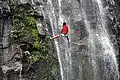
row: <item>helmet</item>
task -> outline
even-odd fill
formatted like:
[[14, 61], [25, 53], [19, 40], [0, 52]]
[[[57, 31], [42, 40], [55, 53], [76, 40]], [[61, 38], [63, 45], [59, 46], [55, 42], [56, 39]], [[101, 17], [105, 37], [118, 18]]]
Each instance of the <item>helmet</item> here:
[[66, 25], [66, 22], [64, 22], [63, 25]]

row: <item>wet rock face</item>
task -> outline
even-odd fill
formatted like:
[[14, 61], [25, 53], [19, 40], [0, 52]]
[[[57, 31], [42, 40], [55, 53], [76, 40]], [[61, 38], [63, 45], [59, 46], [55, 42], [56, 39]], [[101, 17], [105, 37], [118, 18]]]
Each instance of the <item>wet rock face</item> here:
[[4, 1], [0, 1], [0, 17], [3, 17], [11, 15], [10, 14], [10, 8], [6, 2]]
[[119, 36], [120, 32], [120, 6], [118, 5], [118, 1], [115, 0], [115, 3], [113, 3], [114, 1], [113, 2], [109, 1], [107, 1], [105, 0], [104, 9], [107, 9], [108, 11], [106, 18], [107, 18], [107, 22], [108, 28], [107, 26], [108, 30], [109, 33], [110, 37], [110, 38], [114, 46], [116, 53], [115, 51], [116, 55], [119, 55], [119, 50], [120, 44], [119, 46], [120, 42], [120, 34]]
[[3, 80], [3, 72], [1, 66], [0, 69], [0, 80]]
[[4, 74], [2, 68], [0, 66], [0, 80], [19, 80], [19, 76], [17, 75], [19, 75], [19, 71], [17, 72], [12, 69], [7, 71], [6, 74]]
[[[0, 48], [2, 48], [4, 46], [4, 44], [6, 44], [6, 41], [3, 41], [3, 37], [5, 37], [4, 32], [7, 32], [5, 30], [6, 27], [5, 27], [6, 25], [10, 25], [6, 23], [9, 23], [8, 17], [10, 15], [10, 9], [9, 6], [7, 5], [7, 3], [2, 0], [2, 1], [0, 0]], [[2, 59], [3, 59], [3, 52], [4, 50], [2, 50], [0, 49], [0, 53], [1, 55], [0, 55], [0, 64], [2, 64]], [[7, 39], [7, 37], [5, 38], [4, 39]], [[3, 44], [3, 43], [5, 43]], [[7, 33], [6, 33], [7, 34]], [[7, 36], [7, 35], [6, 36]]]
[[[9, 7], [7, 2], [5, 1], [7, 0], [0, 0], [0, 49], [1, 47], [0, 52], [0, 80], [5, 80], [3, 79], [10, 80], [19, 80], [16, 78], [19, 78], [19, 70], [18, 72], [19, 68], [16, 72], [14, 69], [15, 67], [16, 69], [20, 67], [19, 64], [21, 63], [14, 64], [14, 62], [11, 62], [10, 64], [9, 60], [11, 59], [11, 55], [15, 54], [11, 52], [13, 51], [12, 50], [11, 48], [7, 48], [9, 43], [9, 36], [11, 28], [11, 20], [10, 18], [11, 14], [10, 7]], [[5, 74], [4, 72], [5, 70]]]
[[[63, 6], [62, 8], [62, 12], [65, 16], [69, 17], [72, 12], [73, 15], [71, 16], [73, 16], [71, 20], [71, 22], [74, 21], [76, 22], [70, 23], [71, 25], [72, 31], [73, 29], [73, 34], [75, 34], [72, 40], [72, 41], [76, 42], [76, 40], [78, 40], [77, 46], [79, 47], [74, 49], [77, 50], [75, 51], [79, 50], [77, 54], [78, 55], [73, 54], [76, 56], [79, 56], [82, 58], [83, 58], [83, 62], [82, 60], [81, 63], [88, 64], [89, 63], [85, 63], [84, 62], [85, 59], [87, 61], [85, 62], [89, 62], [86, 59], [86, 57], [89, 57], [85, 55], [87, 48], [86, 46], [87, 38], [86, 40], [87, 34], [87, 32], [84, 27], [84, 23], [80, 21], [82, 19], [79, 17], [75, 15], [79, 15], [76, 13], [80, 13], [78, 6], [79, 6], [80, 0], [76, 0], [79, 2], [77, 3], [76, 1], [72, 1], [75, 3], [71, 6], [75, 6], [73, 10], [72, 8], [72, 11], [68, 11], [71, 10], [70, 6], [72, 5], [68, 5], [64, 4], [65, 6], [61, 5]], [[119, 57], [120, 51], [119, 47], [120, 49], [120, 34], [119, 36], [120, 32], [120, 7], [118, 3], [119, 3], [119, 0], [115, 0], [115, 5], [113, 5], [107, 0], [103, 0], [104, 2], [104, 8], [109, 10], [107, 18], [108, 31], [112, 42], [113, 42], [114, 46], [116, 50], [116, 54], [118, 55], [118, 58], [120, 61]], [[32, 5], [35, 10], [36, 10], [38, 15], [35, 17], [38, 19], [38, 23], [37, 23], [39, 31], [41, 31], [40, 35], [41, 34], [43, 35], [45, 34], [44, 31], [45, 28], [39, 28], [44, 26], [46, 25], [40, 23], [40, 21], [43, 21], [44, 19], [44, 15], [43, 17], [44, 13], [42, 11], [45, 6], [43, 3], [43, 2], [47, 2], [47, 0], [28, 0], [30, 1], [24, 0], [16, 0], [17, 3], [22, 4], [26, 4], [27, 2]], [[28, 79], [35, 80], [41, 80], [37, 78], [40, 78], [41, 74], [44, 74], [41, 72], [39, 72], [43, 70], [42, 69], [40, 65], [42, 64], [38, 64], [37, 67], [34, 64], [35, 69], [31, 68], [27, 71], [25, 72], [28, 72], [28, 77], [24, 80], [30, 80]], [[2, 24], [3, 24], [2, 19], [3, 21], [6, 17], [8, 18], [10, 14], [10, 9], [8, 5], [2, 0], [0, 2], [0, 24]], [[7, 80], [19, 80], [19, 72], [20, 71], [16, 72], [13, 70], [9, 70], [6, 75], [7, 75]], [[0, 30], [3, 32], [0, 32], [0, 42], [2, 42], [2, 38], [3, 36], [4, 30]], [[3, 72], [1, 68], [0, 69], [0, 80], [4, 79], [3, 78]], [[0, 54], [3, 56], [2, 52], [4, 51], [2, 50], [0, 50]], [[1, 60], [2, 62], [1, 58], [2, 59], [0, 55], [0, 63], [2, 63]], [[81, 54], [81, 53], [84, 54], [84, 55], [82, 56], [80, 56]], [[39, 66], [40, 69], [38, 73], [38, 70], [37, 72]], [[0, 47], [4, 45], [2, 44], [0, 44]], [[76, 45], [76, 43], [71, 44], [74, 45]], [[78, 27], [79, 29], [79, 30], [75, 28]], [[83, 38], [83, 41], [78, 41], [80, 40], [82, 40]], [[83, 51], [80, 53], [79, 52], [79, 51]], [[4, 27], [2, 26], [3, 28], [1, 29], [4, 29]], [[55, 3], [54, 5], [57, 3], [53, 2]], [[55, 5], [58, 6], [58, 5], [59, 4]], [[78, 69], [75, 70], [78, 71]], [[63, 0], [66, 1], [68, 0]], [[85, 41], [84, 43], [82, 42]], [[68, 2], [67, 4], [69, 4]], [[87, 67], [86, 65], [85, 67]], [[24, 68], [26, 68], [25, 66]], [[33, 77], [34, 79], [32, 79]], [[42, 78], [40, 79], [42, 80]], [[0, 26], [1, 28], [1, 25]], [[76, 58], [75, 59], [76, 61]], [[43, 67], [44, 69], [44, 66]], [[84, 69], [83, 70], [84, 72]], [[35, 78], [34, 77], [35, 75]]]
[[119, 66], [119, 73], [120, 71], [120, 0], [114, 0], [116, 5], [114, 9], [115, 16], [114, 14], [114, 16], [112, 26], [113, 24], [112, 31], [113, 32], [115, 32], [113, 34], [115, 35], [116, 41], [114, 39], [115, 45], [114, 43], [116, 51], [118, 52], [117, 58]]
[[120, 7], [119, 3], [120, 5], [120, 0], [112, 0], [116, 3], [111, 3], [110, 1], [104, 0], [106, 4], [103, 5], [106, 5], [104, 6], [108, 8], [108, 12], [107, 15], [108, 13], [107, 17], [107, 21], [108, 29], [110, 31], [108, 31], [112, 42], [114, 46], [116, 53], [115, 51], [118, 62], [119, 68], [119, 73], [120, 71]]
[[[10, 27], [12, 26], [10, 25], [10, 16], [11, 14], [10, 14], [10, 7], [8, 5], [7, 2], [4, 1], [4, 0], [0, 0], [0, 48], [3, 48], [4, 47], [7, 46], [8, 43], [8, 36], [10, 31]], [[3, 63], [2, 60], [4, 61], [3, 59], [4, 59], [5, 56], [9, 55], [7, 54], [8, 52], [7, 51], [8, 51], [8, 49], [7, 50], [0, 49], [0, 53], [1, 55], [0, 55], [0, 58], [1, 60], [0, 60], [1, 61], [0, 64], [2, 64]], [[4, 53], [6, 53], [4, 54]], [[5, 61], [7, 61], [5, 60]], [[3, 57], [4, 56], [4, 57]]]
[[107, 26], [109, 37], [110, 35], [110, 39], [114, 46], [115, 51], [118, 62], [119, 68], [119, 73], [120, 71], [120, 0], [103, 0], [104, 5], [104, 9], [109, 10], [106, 12], [108, 12], [106, 17], [107, 19], [107, 25], [108, 27]]

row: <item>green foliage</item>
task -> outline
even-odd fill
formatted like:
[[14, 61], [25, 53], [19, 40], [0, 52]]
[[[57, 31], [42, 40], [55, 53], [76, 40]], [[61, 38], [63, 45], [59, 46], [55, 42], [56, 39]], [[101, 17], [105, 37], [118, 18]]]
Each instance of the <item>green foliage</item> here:
[[[30, 53], [30, 55], [27, 55], [23, 56], [23, 60], [22, 60], [24, 64], [29, 64], [27, 65], [37, 62], [44, 61], [45, 64], [48, 64], [48, 67], [51, 69], [49, 70], [51, 74], [56, 74], [57, 74], [58, 67], [59, 69], [58, 63], [55, 57], [54, 58], [54, 54], [52, 54], [54, 50], [51, 46], [52, 44], [47, 39], [43, 41], [39, 36], [40, 36], [39, 32], [38, 32], [36, 24], [36, 20], [34, 16], [35, 14], [36, 16], [36, 14], [30, 5], [26, 4], [22, 4], [20, 5], [12, 5], [11, 12], [12, 10], [12, 23], [13, 25], [11, 33], [11, 39], [19, 44], [21, 44], [21, 41], [30, 43], [31, 45], [32, 43], [32, 48], [31, 46], [28, 50]], [[48, 79], [49, 77], [47, 75]], [[50, 74], [48, 74], [49, 76]]]
[[12, 18], [13, 28], [11, 34], [11, 39], [15, 41], [17, 41], [17, 42], [19, 45], [21, 41], [28, 42], [32, 44], [33, 46], [33, 48], [31, 48], [31, 55], [26, 57], [25, 60], [26, 58], [28, 62], [33, 62], [38, 61], [42, 59], [44, 59], [48, 56], [44, 54], [48, 54], [48, 48], [47, 44], [44, 43], [46, 42], [40, 43], [42, 40], [43, 39], [40, 39], [39, 35], [40, 35], [37, 28], [36, 23], [35, 17], [33, 16], [35, 12], [34, 11], [30, 5], [26, 4], [28, 5], [20, 4], [22, 5], [15, 6], [12, 11], [12, 16], [13, 14]]

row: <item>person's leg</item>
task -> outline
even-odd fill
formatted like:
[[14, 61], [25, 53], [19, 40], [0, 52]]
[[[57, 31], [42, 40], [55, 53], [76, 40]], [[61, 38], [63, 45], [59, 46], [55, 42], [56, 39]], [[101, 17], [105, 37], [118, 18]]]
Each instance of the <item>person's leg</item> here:
[[67, 39], [69, 43], [69, 37], [67, 35]]
[[68, 42], [69, 40], [68, 36], [64, 36], [67, 38]]
[[67, 37], [68, 42], [68, 46], [70, 46], [70, 43], [68, 35], [65, 35], [66, 39]]
[[65, 36], [69, 42], [69, 40], [68, 35], [66, 34], [64, 34], [64, 38]]
[[51, 38], [52, 39], [54, 39], [60, 37], [60, 35], [56, 35]]

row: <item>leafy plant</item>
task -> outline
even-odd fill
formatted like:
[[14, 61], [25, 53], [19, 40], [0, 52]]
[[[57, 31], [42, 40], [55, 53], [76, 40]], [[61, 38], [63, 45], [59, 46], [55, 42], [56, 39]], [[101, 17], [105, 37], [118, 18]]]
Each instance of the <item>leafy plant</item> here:
[[[39, 33], [36, 25], [36, 21], [35, 16], [37, 15], [33, 8], [28, 4], [13, 5], [11, 3], [12, 7], [11, 9], [12, 13], [12, 27], [13, 25], [11, 32], [11, 41], [16, 42], [20, 45], [24, 43], [20, 43], [23, 42], [28, 43], [32, 45], [32, 47], [30, 47], [27, 49], [30, 53], [30, 55], [25, 55], [22, 60], [23, 64], [29, 64], [27, 65], [32, 64], [38, 62], [42, 62], [43, 60], [45, 64], [48, 64], [48, 67], [51, 69], [49, 70], [51, 74], [56, 74], [58, 68], [58, 64], [57, 60], [54, 55], [53, 53], [54, 49], [50, 46], [52, 46], [52, 43], [47, 41], [47, 39], [43, 41], [42, 42], [42, 38], [40, 38], [40, 34]], [[44, 78], [49, 78], [50, 74], [46, 74], [49, 75]], [[46, 36], [45, 38], [47, 38]]]

